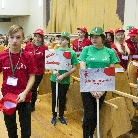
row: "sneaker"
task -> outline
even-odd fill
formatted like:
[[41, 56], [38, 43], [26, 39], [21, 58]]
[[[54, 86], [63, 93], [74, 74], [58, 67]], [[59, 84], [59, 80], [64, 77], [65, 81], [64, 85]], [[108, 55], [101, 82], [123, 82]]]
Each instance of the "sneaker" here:
[[64, 117], [59, 117], [59, 119], [62, 124], [66, 124], [67, 125], [66, 121]]
[[56, 117], [53, 117], [51, 121], [52, 124], [55, 125], [56, 125]]
[[35, 107], [31, 107], [31, 112], [35, 111]]

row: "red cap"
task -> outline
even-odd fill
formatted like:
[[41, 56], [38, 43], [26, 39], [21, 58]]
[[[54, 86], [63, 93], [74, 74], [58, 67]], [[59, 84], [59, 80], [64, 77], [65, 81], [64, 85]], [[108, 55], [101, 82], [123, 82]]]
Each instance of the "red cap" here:
[[80, 27], [82, 28], [77, 28], [77, 30], [80, 30], [86, 33], [87, 31], [86, 27]]
[[128, 36], [136, 36], [137, 32], [137, 29], [135, 28], [130, 28], [129, 31]]
[[36, 31], [32, 34], [39, 34], [43, 36], [44, 36], [44, 31], [42, 29], [39, 29], [35, 30]]
[[118, 32], [121, 31], [125, 32], [125, 30], [121, 28], [117, 28], [115, 31], [116, 34]]
[[13, 94], [11, 93], [7, 93], [0, 101], [0, 110], [7, 114], [8, 115], [12, 115], [16, 109], [18, 102], [16, 99], [17, 99], [18, 95]]
[[114, 34], [113, 30], [109, 30], [106, 32], [104, 33], [109, 33]]

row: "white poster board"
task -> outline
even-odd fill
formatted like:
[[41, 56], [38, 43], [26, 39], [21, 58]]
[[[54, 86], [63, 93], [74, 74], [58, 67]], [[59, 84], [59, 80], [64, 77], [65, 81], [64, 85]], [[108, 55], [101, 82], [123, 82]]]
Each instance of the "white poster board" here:
[[46, 50], [45, 53], [45, 69], [50, 69], [63, 70], [67, 70], [67, 71], [71, 70], [71, 52], [54, 51], [50, 51]]
[[83, 92], [101, 91], [114, 91], [115, 89], [115, 69], [112, 67], [108, 68], [101, 68], [85, 69], [81, 69], [80, 72], [80, 91]]

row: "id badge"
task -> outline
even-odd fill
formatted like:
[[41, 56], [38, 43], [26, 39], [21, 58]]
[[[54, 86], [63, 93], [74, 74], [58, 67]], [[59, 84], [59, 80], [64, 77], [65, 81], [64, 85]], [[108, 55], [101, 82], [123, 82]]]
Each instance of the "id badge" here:
[[18, 78], [12, 77], [8, 77], [6, 85], [7, 84], [8, 85], [17, 86], [17, 84]]
[[133, 55], [133, 59], [134, 58], [138, 59], [138, 55]]
[[127, 60], [128, 60], [128, 56], [126, 56], [122, 55], [122, 59]]

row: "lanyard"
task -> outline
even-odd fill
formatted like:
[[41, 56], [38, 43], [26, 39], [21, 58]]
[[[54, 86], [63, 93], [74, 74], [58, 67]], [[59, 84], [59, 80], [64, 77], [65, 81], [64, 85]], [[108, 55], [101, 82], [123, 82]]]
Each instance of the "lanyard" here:
[[121, 47], [125, 55], [126, 55], [126, 51], [125, 46], [121, 45]]
[[83, 41], [79, 41], [78, 39], [78, 53], [80, 50], [80, 48]]
[[18, 65], [20, 61], [22, 53], [22, 48], [20, 51], [20, 56], [16, 65], [14, 66], [16, 67], [13, 66], [12, 59], [10, 52], [11, 51], [8, 51], [10, 59], [10, 62], [12, 70], [12, 77], [14, 77], [14, 73], [17, 68]]
[[34, 55], [36, 55], [36, 53], [40, 47], [39, 45], [38, 47], [35, 51], [35, 47], [34, 50]]
[[138, 51], [137, 43], [136, 45], [135, 42], [132, 41], [132, 43], [134, 47], [136, 52]]

